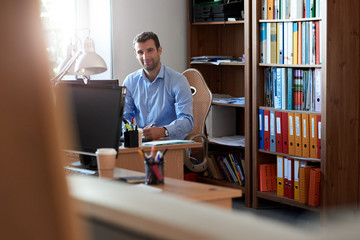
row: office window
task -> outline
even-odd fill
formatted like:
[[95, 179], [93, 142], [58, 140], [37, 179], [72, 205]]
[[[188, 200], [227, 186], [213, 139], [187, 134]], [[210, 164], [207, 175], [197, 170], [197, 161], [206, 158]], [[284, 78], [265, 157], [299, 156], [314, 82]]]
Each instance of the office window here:
[[[90, 76], [91, 79], [112, 79], [112, 52], [111, 29], [111, 15], [110, 0], [101, 1], [97, 0], [41, 0], [41, 16], [47, 36], [47, 51], [49, 56], [50, 66], [50, 76], [54, 77], [58, 71], [57, 67], [61, 61], [66, 57], [66, 49], [71, 41], [83, 40], [88, 34], [94, 40], [96, 52], [105, 60], [108, 68], [106, 72], [99, 74]], [[67, 76], [65, 77], [72, 80], [75, 76]]]

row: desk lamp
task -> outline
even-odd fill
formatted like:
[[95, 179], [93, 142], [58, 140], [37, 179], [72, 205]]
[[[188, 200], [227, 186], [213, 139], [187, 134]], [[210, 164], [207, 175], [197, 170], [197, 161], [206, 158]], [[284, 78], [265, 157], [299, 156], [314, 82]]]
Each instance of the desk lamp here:
[[83, 43], [83, 48], [77, 52], [75, 46], [71, 43], [67, 49], [67, 57], [59, 65], [59, 70], [60, 68], [59, 74], [54, 77], [52, 81], [55, 85], [59, 81], [66, 75], [82, 75], [86, 84], [90, 75], [101, 73], [107, 71], [107, 66], [105, 62], [102, 57], [95, 52], [95, 48], [94, 41], [90, 37], [86, 37]]

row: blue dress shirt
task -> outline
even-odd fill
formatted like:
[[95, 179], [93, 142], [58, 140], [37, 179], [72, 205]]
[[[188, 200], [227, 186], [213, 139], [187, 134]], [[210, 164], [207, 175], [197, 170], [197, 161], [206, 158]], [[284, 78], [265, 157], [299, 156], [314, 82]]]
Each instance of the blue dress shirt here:
[[142, 69], [128, 75], [123, 84], [127, 89], [124, 111], [124, 118], [128, 120], [135, 118], [138, 127], [142, 128], [153, 123], [159, 127], [166, 127], [169, 133], [169, 138], [174, 139], [184, 139], [193, 128], [193, 100], [189, 84], [185, 76], [163, 65], [162, 66], [155, 80], [150, 82]]

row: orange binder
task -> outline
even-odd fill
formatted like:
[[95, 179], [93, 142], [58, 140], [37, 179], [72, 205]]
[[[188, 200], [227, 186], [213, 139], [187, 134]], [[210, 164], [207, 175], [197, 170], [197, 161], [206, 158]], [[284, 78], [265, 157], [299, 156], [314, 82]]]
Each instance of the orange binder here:
[[308, 205], [313, 206], [319, 206], [320, 204], [320, 179], [321, 175], [320, 168], [311, 168], [310, 171], [309, 189], [308, 204]]
[[309, 116], [307, 113], [303, 113], [302, 116], [302, 157], [309, 158], [310, 156], [310, 149], [309, 144], [310, 146], [309, 129]]
[[310, 158], [317, 158], [317, 115], [313, 114], [310, 114], [309, 117], [309, 121], [310, 129], [309, 133], [310, 141]]
[[299, 194], [300, 196], [299, 187], [299, 175], [300, 161], [295, 159], [294, 160], [294, 198], [295, 200], [299, 200]]
[[277, 195], [280, 196], [284, 196], [284, 165], [283, 156], [277, 156]]
[[268, 191], [269, 185], [268, 180], [268, 176], [269, 174], [267, 170], [267, 164], [260, 164], [259, 167], [259, 189], [261, 192], [264, 191]]
[[264, 191], [275, 191], [276, 189], [276, 184], [274, 184], [275, 182], [276, 177], [274, 173], [275, 165], [276, 164], [260, 164], [259, 167], [259, 190], [263, 192]]
[[294, 120], [295, 126], [295, 156], [297, 156], [301, 157], [302, 155], [302, 129], [301, 118], [301, 114], [299, 113], [295, 113], [294, 116], [295, 122]]
[[274, 19], [274, 0], [267, 0], [267, 8], [268, 6], [267, 15], [267, 19]]
[[288, 115], [288, 139], [289, 153], [287, 154], [295, 156], [295, 122], [294, 113], [289, 112]]
[[299, 202], [302, 203], [306, 204], [308, 201], [308, 197], [309, 185], [310, 169], [313, 167], [311, 166], [301, 166], [299, 170]]

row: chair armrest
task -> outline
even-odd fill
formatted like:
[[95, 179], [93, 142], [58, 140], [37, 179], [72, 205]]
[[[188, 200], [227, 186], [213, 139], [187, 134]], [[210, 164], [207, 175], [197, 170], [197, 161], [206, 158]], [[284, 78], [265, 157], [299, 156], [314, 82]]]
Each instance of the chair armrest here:
[[184, 163], [191, 171], [196, 172], [202, 172], [206, 170], [207, 168], [208, 147], [208, 143], [209, 143], [208, 139], [206, 135], [201, 133], [199, 134], [195, 134], [189, 135], [184, 139], [188, 140], [192, 140], [200, 137], [202, 138], [203, 146], [203, 156], [204, 154], [203, 160], [201, 163], [197, 164], [193, 164], [190, 160], [190, 156], [187, 154], [184, 159]]

